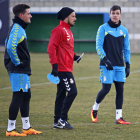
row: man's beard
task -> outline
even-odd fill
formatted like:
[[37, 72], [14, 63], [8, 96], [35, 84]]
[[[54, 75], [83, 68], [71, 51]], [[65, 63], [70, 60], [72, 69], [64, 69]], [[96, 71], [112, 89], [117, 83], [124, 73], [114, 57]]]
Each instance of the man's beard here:
[[68, 24], [72, 27], [75, 25], [73, 25], [69, 22], [69, 18], [68, 20]]

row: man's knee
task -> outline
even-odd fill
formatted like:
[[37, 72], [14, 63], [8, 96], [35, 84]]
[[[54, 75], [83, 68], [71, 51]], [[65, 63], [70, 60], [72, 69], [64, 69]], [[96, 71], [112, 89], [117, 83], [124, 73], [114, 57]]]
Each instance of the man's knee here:
[[12, 101], [18, 102], [19, 101], [23, 99], [24, 95], [25, 94], [21, 91], [17, 91], [19, 92], [13, 92], [13, 96]]
[[30, 100], [31, 96], [31, 92], [29, 88], [27, 93], [25, 93], [24, 98], [24, 99], [29, 100]]
[[109, 93], [109, 92], [111, 88], [111, 84], [103, 84], [102, 92], [106, 93], [105, 94]]
[[70, 96], [75, 98], [76, 97], [78, 93], [76, 92], [72, 92], [68, 93], [69, 95]]

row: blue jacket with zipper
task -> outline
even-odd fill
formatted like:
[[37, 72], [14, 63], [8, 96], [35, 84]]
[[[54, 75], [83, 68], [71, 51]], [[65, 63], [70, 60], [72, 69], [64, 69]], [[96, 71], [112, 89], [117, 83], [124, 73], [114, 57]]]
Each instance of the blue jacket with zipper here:
[[[30, 57], [28, 49], [27, 38], [26, 34], [25, 29], [26, 28], [28, 24], [27, 25], [24, 21], [17, 17], [16, 16], [14, 20], [13, 18], [13, 22], [14, 22], [10, 29], [7, 37], [5, 42], [6, 50], [5, 48], [4, 63], [6, 68], [8, 72], [9, 73], [21, 73], [31, 75], [30, 61]], [[19, 65], [22, 62], [25, 66], [24, 68]]]
[[[124, 26], [120, 25], [121, 24], [120, 20], [118, 26], [114, 26], [111, 24], [111, 20], [109, 20], [108, 23], [106, 23], [100, 26], [97, 32], [96, 41], [96, 47], [97, 53], [101, 59], [100, 64], [102, 67], [104, 64], [102, 59], [105, 57], [107, 57], [112, 64], [112, 66], [124, 66], [124, 62], [125, 60], [125, 63], [129, 63], [130, 65], [130, 55], [131, 57], [130, 47], [128, 31]], [[124, 56], [124, 59], [123, 58]]]

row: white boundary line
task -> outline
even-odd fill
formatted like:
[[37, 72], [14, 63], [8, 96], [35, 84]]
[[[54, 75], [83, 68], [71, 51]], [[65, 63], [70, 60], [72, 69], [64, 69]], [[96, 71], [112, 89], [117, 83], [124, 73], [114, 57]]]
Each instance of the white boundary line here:
[[131, 72], [131, 74], [138, 73], [140, 72], [140, 70], [135, 71]]
[[[92, 77], [87, 77], [75, 78], [76, 81], [79, 80], [92, 79], [99, 78], [99, 76], [96, 76]], [[32, 84], [31, 83], [31, 87], [36, 86], [44, 85], [49, 84], [53, 84], [50, 82], [46, 82], [46, 83]], [[138, 71], [133, 71], [129, 74], [133, 74], [138, 73], [140, 72], [140, 70], [136, 70]], [[0, 88], [0, 90], [11, 89], [11, 87], [3, 87], [5, 88]]]
[[[87, 77], [75, 78], [76, 81], [79, 80], [89, 79], [100, 78], [96, 76], [94, 77]], [[46, 83], [32, 84], [31, 83], [31, 87], [36, 86], [44, 85], [49, 84], [54, 84], [50, 82], [46, 82]], [[9, 89], [11, 89], [11, 87], [3, 87], [5, 88], [0, 88], [0, 90]]]

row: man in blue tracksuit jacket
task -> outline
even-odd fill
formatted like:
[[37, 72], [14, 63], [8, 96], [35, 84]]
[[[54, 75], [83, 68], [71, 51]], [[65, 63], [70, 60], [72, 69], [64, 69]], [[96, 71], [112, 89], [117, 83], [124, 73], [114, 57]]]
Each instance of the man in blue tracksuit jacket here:
[[[36, 130], [31, 128], [29, 120], [29, 104], [31, 96], [30, 85], [29, 75], [31, 75], [30, 61], [30, 57], [28, 49], [27, 40], [27, 38], [25, 30], [27, 26], [31, 21], [32, 16], [31, 16], [30, 12], [30, 8], [28, 5], [24, 4], [19, 4], [13, 7], [13, 12], [15, 16], [13, 20], [13, 24], [10, 29], [7, 37], [5, 43], [6, 48], [5, 50], [4, 63], [9, 75], [13, 94], [12, 100], [9, 108], [9, 112], [8, 127], [6, 132], [6, 136], [27, 136], [28, 133], [30, 135], [35, 134], [41, 134], [42, 132]], [[17, 127], [15, 126], [18, 113], [19, 109], [21, 114], [23, 126], [22, 133], [20, 133], [14, 129]]]
[[[97, 96], [96, 100], [92, 108], [91, 114], [91, 118], [92, 122], [96, 123], [98, 118], [98, 113], [99, 105], [101, 102], [109, 92], [111, 88], [111, 84], [114, 82], [116, 90], [116, 121], [114, 121], [118, 124], [130, 124], [130, 122], [126, 122], [122, 117], [122, 113], [123, 95], [123, 88], [126, 77], [128, 77], [130, 72], [130, 48], [128, 31], [125, 27], [121, 25], [121, 23], [120, 19], [122, 15], [120, 6], [115, 5], [111, 7], [110, 12], [110, 20], [106, 23], [100, 26], [97, 32], [96, 41], [96, 47], [97, 53], [101, 59], [100, 64], [100, 80], [102, 83], [102, 88], [99, 92]], [[125, 69], [124, 65], [124, 61], [125, 61], [126, 67]]]

